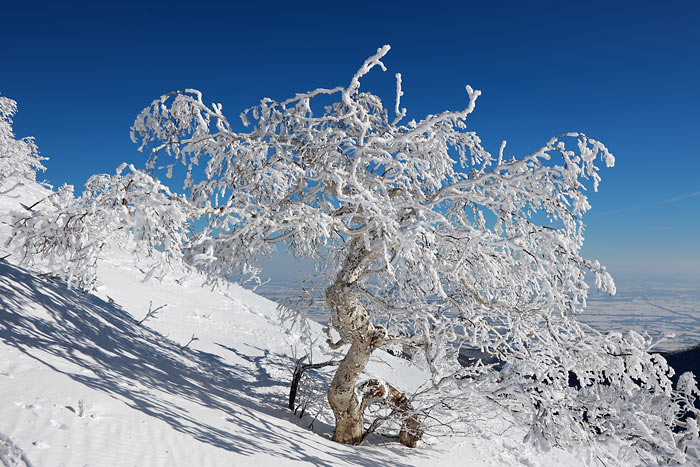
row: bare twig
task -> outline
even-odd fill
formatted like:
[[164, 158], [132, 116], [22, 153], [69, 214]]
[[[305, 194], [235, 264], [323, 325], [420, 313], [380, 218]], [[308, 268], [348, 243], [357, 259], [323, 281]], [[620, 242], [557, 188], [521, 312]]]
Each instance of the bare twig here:
[[292, 412], [296, 413], [295, 402], [299, 383], [304, 372], [309, 369], [317, 369], [332, 365], [335, 366], [339, 365], [340, 361], [334, 360], [318, 363], [302, 364], [309, 356], [305, 355], [296, 362], [290, 389], [288, 407]]
[[192, 342], [197, 341], [200, 339], [194, 336], [196, 335], [193, 334], [189, 341], [183, 346], [181, 346], [181, 350], [184, 350], [188, 348]]
[[149, 301], [149, 309], [147, 313], [144, 318], [136, 324], [140, 326], [142, 323], [151, 318], [156, 318], [159, 311], [167, 306], [167, 304], [162, 305], [154, 309], [152, 309], [152, 301]]

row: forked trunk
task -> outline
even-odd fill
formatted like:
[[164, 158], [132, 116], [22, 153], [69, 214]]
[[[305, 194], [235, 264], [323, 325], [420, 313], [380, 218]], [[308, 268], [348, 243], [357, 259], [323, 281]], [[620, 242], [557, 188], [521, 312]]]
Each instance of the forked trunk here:
[[[333, 285], [326, 290], [326, 297], [331, 313], [331, 324], [340, 333], [341, 341], [337, 344], [352, 343], [349, 350], [340, 364], [332, 380], [328, 395], [328, 400], [334, 414], [336, 423], [333, 440], [345, 444], [357, 445], [363, 440], [364, 428], [364, 411], [369, 400], [365, 396], [380, 397], [377, 386], [368, 387], [368, 394], [359, 394], [356, 390], [359, 376], [366, 366], [373, 351], [382, 345], [385, 335], [384, 329], [373, 325], [370, 314], [358, 299], [352, 288], [372, 260], [368, 251], [362, 247], [358, 240], [353, 240], [350, 246], [350, 251]], [[414, 414], [407, 414], [400, 438], [402, 444], [413, 447], [420, 438], [422, 432]], [[401, 410], [412, 409], [406, 398], [391, 386], [390, 394], [384, 393], [380, 396]]]
[[340, 343], [351, 342], [350, 349], [336, 371], [328, 391], [328, 401], [335, 417], [335, 433], [332, 440], [346, 444], [359, 444], [364, 430], [364, 417], [362, 405], [355, 392], [358, 378], [367, 365], [371, 352], [381, 344], [382, 334], [377, 332], [370, 319], [369, 313], [357, 298], [352, 288], [364, 271], [369, 253], [360, 244], [358, 240], [353, 240], [350, 246], [350, 251], [333, 285], [326, 290], [326, 299], [331, 312], [331, 323], [340, 335]]
[[357, 240], [352, 240], [350, 251], [333, 285], [326, 290], [326, 297], [331, 313], [331, 324], [339, 333], [341, 337], [340, 343], [351, 343], [351, 347], [340, 364], [332, 380], [328, 395], [328, 400], [335, 416], [336, 426], [333, 440], [345, 444], [359, 444], [362, 439], [364, 424], [363, 407], [355, 392], [359, 376], [366, 366], [373, 350], [380, 346], [384, 336], [381, 331], [373, 326], [368, 312], [359, 301], [352, 289], [366, 267], [369, 254]]

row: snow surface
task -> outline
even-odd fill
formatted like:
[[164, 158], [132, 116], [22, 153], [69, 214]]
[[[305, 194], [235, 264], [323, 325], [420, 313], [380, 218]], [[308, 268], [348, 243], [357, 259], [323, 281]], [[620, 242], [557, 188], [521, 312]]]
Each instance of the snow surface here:
[[[68, 289], [64, 283], [14, 265], [14, 257], [0, 262], [0, 463], [9, 466], [117, 466], [376, 465], [409, 466], [463, 465], [478, 466], [574, 466], [582, 464], [571, 454], [556, 449], [542, 454], [521, 442], [525, 431], [496, 416], [484, 418], [465, 435], [451, 438], [429, 438], [415, 449], [404, 448], [396, 440], [374, 437], [358, 448], [331, 442], [332, 426], [319, 418], [310, 430], [311, 417], [299, 418], [286, 409], [291, 372], [301, 347], [298, 335], [281, 323], [274, 303], [234, 284], [223, 290], [210, 290], [197, 278], [168, 278], [144, 282], [138, 263], [116, 251], [99, 265], [100, 288], [92, 295]], [[366, 371], [410, 392], [423, 382], [425, 374], [403, 361], [379, 350]], [[0, 198], [0, 238], [2, 245], [10, 230], [6, 222], [8, 210], [31, 204], [48, 193], [38, 185], [30, 184]], [[310, 322], [312, 334], [319, 337], [314, 361], [329, 358], [319, 324]], [[158, 316], [138, 325], [148, 310], [150, 301], [154, 307], [167, 304]], [[188, 348], [181, 348], [195, 336]]]

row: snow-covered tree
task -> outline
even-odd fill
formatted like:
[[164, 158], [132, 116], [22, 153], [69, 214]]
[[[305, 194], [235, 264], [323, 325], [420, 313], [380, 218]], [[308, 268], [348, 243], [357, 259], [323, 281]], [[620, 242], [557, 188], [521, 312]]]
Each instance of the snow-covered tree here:
[[[205, 254], [197, 266], [212, 276], [222, 276], [241, 264], [254, 264], [255, 254], [266, 253], [282, 241], [297, 255], [338, 257], [337, 276], [326, 292], [331, 324], [340, 337], [334, 346], [351, 345], [333, 378], [328, 398], [336, 419], [335, 441], [354, 444], [363, 439], [363, 412], [377, 385], [357, 383], [374, 349], [390, 345], [421, 347], [436, 388], [455, 372], [457, 350], [465, 341], [505, 360], [498, 396], [511, 404], [519, 404], [532, 416], [533, 440], [543, 446], [612, 437], [630, 448], [647, 452], [661, 449], [665, 457], [682, 456], [682, 439], [698, 436], [696, 426], [686, 426], [685, 438], [675, 434], [679, 412], [690, 408], [670, 386], [669, 372], [661, 358], [647, 353], [649, 343], [635, 335], [603, 334], [582, 327], [574, 317], [586, 304], [586, 272], [593, 274], [597, 287], [614, 294], [614, 283], [604, 267], [579, 255], [583, 240], [583, 215], [589, 208], [585, 185], [599, 188], [598, 160], [611, 167], [615, 160], [603, 144], [577, 132], [554, 137], [534, 153], [518, 159], [504, 156], [505, 142], [497, 156], [491, 155], [465, 123], [480, 93], [467, 86], [468, 103], [462, 111], [450, 111], [403, 123], [407, 111], [401, 107], [401, 76], [396, 74], [396, 101], [391, 116], [378, 96], [360, 90], [361, 78], [381, 62], [389, 47], [385, 47], [365, 62], [346, 87], [319, 89], [279, 102], [267, 99], [240, 115], [249, 132], [235, 132], [219, 105], [206, 106], [197, 90], [164, 94], [138, 116], [131, 135], [143, 148], [153, 143], [148, 168], [158, 168], [163, 154], [175, 159], [163, 165], [170, 172], [178, 161], [186, 167], [185, 190], [201, 215], [209, 219], [208, 227], [192, 246]], [[656, 410], [666, 403], [662, 417]]]
[[[698, 391], [691, 377], [683, 376], [675, 389], [670, 382], [671, 371], [661, 357], [649, 353], [652, 342], [638, 334], [602, 333], [579, 324], [575, 317], [586, 305], [588, 273], [599, 288], [614, 294], [615, 285], [603, 266], [581, 256], [585, 213], [590, 209], [585, 189], [599, 187], [598, 164], [614, 165], [614, 158], [603, 144], [578, 132], [554, 137], [533, 153], [519, 158], [505, 156], [505, 141], [496, 156], [489, 153], [465, 123], [481, 93], [467, 86], [467, 104], [463, 110], [448, 111], [406, 122], [406, 110], [401, 107], [401, 76], [396, 74], [396, 100], [389, 112], [377, 95], [361, 90], [361, 79], [375, 67], [385, 68], [381, 60], [390, 48], [385, 46], [366, 61], [345, 87], [318, 89], [279, 102], [266, 98], [240, 115], [247, 130], [235, 131], [219, 104], [205, 105], [200, 91], [190, 90], [163, 95], [140, 113], [132, 129], [132, 139], [151, 152], [146, 168], [153, 173], [162, 168], [169, 177], [183, 165], [188, 217], [206, 221], [203, 230], [188, 236], [172, 235], [171, 259], [182, 259], [214, 280], [242, 270], [256, 271], [256, 256], [270, 253], [282, 242], [298, 257], [323, 258], [333, 266], [334, 276], [325, 293], [335, 338], [328, 341], [332, 348], [348, 347], [332, 380], [327, 397], [335, 418], [334, 441], [357, 445], [363, 438], [365, 409], [380, 401], [401, 419], [401, 442], [414, 447], [426, 427], [420, 414], [445, 412], [457, 418], [467, 392], [527, 422], [532, 428], [528, 438], [543, 449], [553, 445], [596, 447], [614, 443], [617, 453], [646, 461], [683, 460], [684, 450], [699, 438], [693, 401]], [[430, 387], [412, 401], [386, 381], [359, 380], [374, 350], [389, 347], [409, 352], [430, 371]], [[456, 359], [462, 345], [471, 345], [501, 359], [501, 372], [479, 363], [463, 368]]]
[[0, 95], [0, 192], [9, 191], [12, 187], [7, 185], [8, 181], [12, 183], [17, 183], [24, 179], [34, 181], [37, 170], [46, 170], [41, 162], [44, 158], [40, 156], [36, 145], [31, 137], [16, 139], [12, 127], [12, 118], [17, 110], [17, 103], [13, 100]]

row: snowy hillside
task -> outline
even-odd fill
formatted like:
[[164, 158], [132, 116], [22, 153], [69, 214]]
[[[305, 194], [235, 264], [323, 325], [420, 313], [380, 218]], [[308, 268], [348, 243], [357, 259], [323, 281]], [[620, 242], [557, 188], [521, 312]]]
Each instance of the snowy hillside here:
[[[491, 414], [455, 438], [426, 438], [416, 450], [403, 447], [395, 440], [374, 436], [357, 448], [330, 441], [332, 426], [310, 414], [300, 419], [286, 409], [292, 369], [302, 347], [296, 335], [281, 324], [274, 303], [236, 285], [216, 292], [201, 286], [199, 279], [142, 281], [143, 275], [131, 259], [114, 251], [99, 267], [100, 286], [94, 295], [67, 289], [64, 283], [14, 265], [12, 256], [0, 263], [0, 460], [4, 465], [69, 466], [368, 465], [580, 465], [574, 455], [556, 450], [541, 454], [521, 442], [525, 431]], [[389, 377], [402, 389], [411, 391], [426, 378], [420, 371], [379, 350], [367, 370], [376, 376]], [[7, 214], [10, 209], [21, 209], [20, 203], [30, 205], [46, 194], [39, 185], [25, 185], [0, 198], [0, 232], [4, 240], [8, 233]], [[167, 304], [157, 316], [139, 325], [151, 302], [154, 308]], [[316, 362], [330, 357], [325, 343], [314, 346]], [[322, 343], [320, 324], [311, 323], [311, 332]]]

